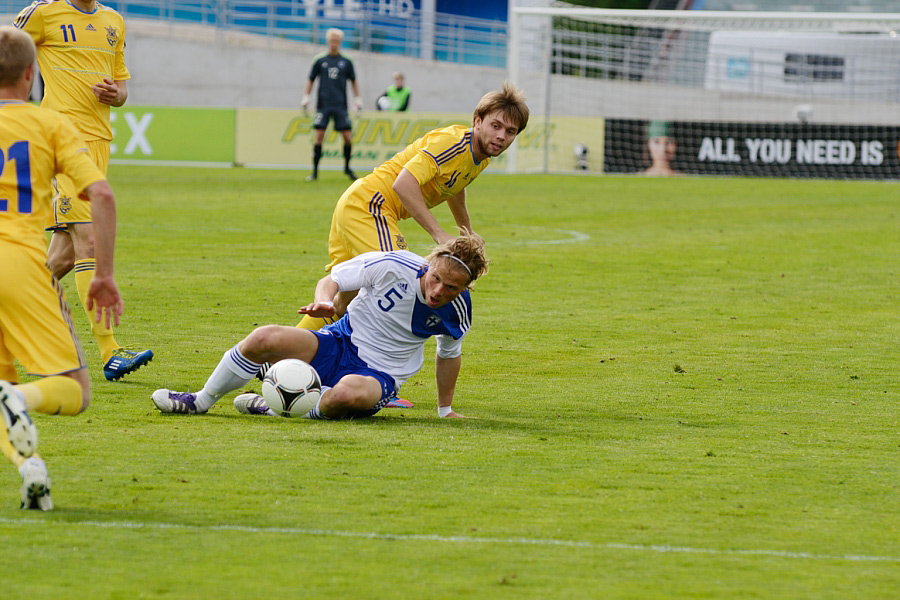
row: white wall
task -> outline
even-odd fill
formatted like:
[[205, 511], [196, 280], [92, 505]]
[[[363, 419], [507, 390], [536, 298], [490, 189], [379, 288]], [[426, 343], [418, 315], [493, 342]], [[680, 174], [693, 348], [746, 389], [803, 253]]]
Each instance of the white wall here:
[[[223, 107], [298, 108], [312, 61], [325, 47], [220, 30], [210, 27], [168, 24], [137, 19], [128, 19], [126, 61], [133, 78], [129, 83], [129, 104], [172, 106]], [[412, 89], [411, 110], [434, 112], [470, 112], [483, 94], [498, 87], [506, 77], [505, 69], [463, 66], [433, 61], [425, 61], [390, 55], [363, 53], [347, 50], [354, 63], [362, 97], [367, 109], [374, 109], [375, 100], [392, 82], [392, 74], [398, 70], [405, 73], [407, 85]]]

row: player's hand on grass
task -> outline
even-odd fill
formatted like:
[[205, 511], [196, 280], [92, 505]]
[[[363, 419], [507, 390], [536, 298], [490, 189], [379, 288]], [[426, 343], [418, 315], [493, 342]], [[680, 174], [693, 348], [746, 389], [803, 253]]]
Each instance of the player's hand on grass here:
[[454, 411], [452, 411], [442, 418], [458, 418], [462, 419], [467, 418], [471, 418]]
[[328, 318], [333, 317], [338, 313], [332, 302], [315, 302], [299, 309], [298, 308], [298, 313], [308, 315], [317, 318]]
[[124, 302], [112, 277], [94, 277], [90, 284], [87, 296], [87, 310], [95, 310], [95, 321], [99, 323], [103, 322], [108, 329], [114, 323], [117, 327], [120, 322], [120, 316], [124, 311]]
[[448, 418], [469, 419], [477, 419], [477, 417], [469, 417], [455, 411], [451, 410], [446, 414], [442, 415], [439, 413], [440, 418]]

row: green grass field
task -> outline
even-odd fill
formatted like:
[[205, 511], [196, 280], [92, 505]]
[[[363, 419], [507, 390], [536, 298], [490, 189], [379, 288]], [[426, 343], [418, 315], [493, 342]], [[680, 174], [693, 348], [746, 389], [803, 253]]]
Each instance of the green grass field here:
[[[10, 466], [0, 471], [0, 539], [5, 598], [376, 598], [893, 599], [900, 597], [900, 440], [898, 432], [900, 188], [899, 184], [741, 179], [668, 179], [484, 175], [469, 188], [469, 211], [494, 263], [474, 293], [475, 324], [467, 339], [454, 408], [476, 420], [438, 420], [432, 360], [402, 391], [417, 406], [354, 422], [320, 422], [243, 416], [233, 410], [230, 394], [203, 417], [160, 415], [149, 400], [154, 388], [198, 389], [224, 352], [260, 323], [294, 324], [323, 270], [331, 211], [347, 181], [332, 171], [309, 185], [297, 171], [183, 169], [115, 166], [110, 175], [120, 201], [117, 278], [127, 302], [119, 342], [154, 348], [156, 360], [121, 383], [106, 383], [70, 276], [65, 282], [94, 375], [94, 404], [79, 418], [34, 416], [53, 481], [54, 512], [24, 513], [18, 509], [20, 478]], [[430, 241], [412, 221], [402, 223], [412, 250], [427, 253]], [[434, 211], [449, 228], [450, 212], [442, 206]]]

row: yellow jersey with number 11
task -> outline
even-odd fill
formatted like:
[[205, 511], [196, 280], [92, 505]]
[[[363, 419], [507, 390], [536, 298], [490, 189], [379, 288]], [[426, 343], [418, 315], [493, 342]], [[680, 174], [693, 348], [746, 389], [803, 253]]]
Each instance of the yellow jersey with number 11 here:
[[111, 141], [110, 107], [98, 101], [91, 88], [106, 77], [114, 81], [131, 79], [124, 60], [125, 38], [125, 21], [116, 11], [98, 3], [92, 13], [83, 12], [65, 0], [38, 0], [19, 13], [13, 24], [30, 35], [38, 49], [38, 66], [45, 83], [44, 97], [41, 105], [67, 115], [87, 141], [97, 139]]

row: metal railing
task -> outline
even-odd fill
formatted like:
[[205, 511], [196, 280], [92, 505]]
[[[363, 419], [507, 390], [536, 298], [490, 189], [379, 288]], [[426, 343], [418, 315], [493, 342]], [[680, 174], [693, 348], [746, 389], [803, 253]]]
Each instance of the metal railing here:
[[[326, 30], [334, 26], [344, 31], [344, 47], [356, 50], [483, 66], [505, 67], [508, 30], [506, 22], [466, 17], [444, 13], [427, 13], [411, 8], [400, 10], [378, 0], [360, 0], [333, 6], [325, 6], [306, 0], [110, 0], [102, 3], [116, 10], [126, 18], [154, 19], [169, 23], [199, 24], [271, 37], [323, 45]], [[27, 3], [13, 0], [0, 0], [0, 13], [16, 15]]]

